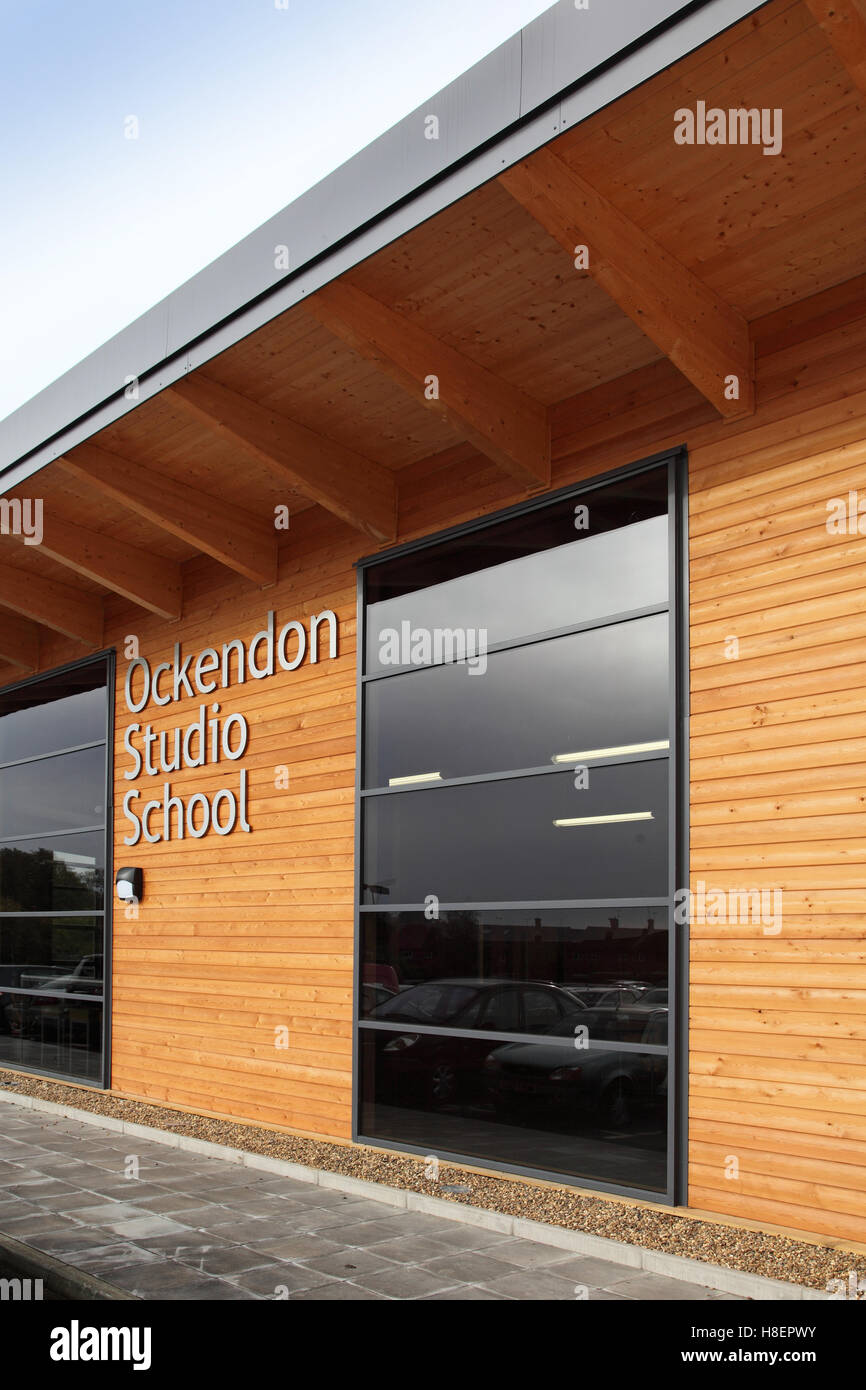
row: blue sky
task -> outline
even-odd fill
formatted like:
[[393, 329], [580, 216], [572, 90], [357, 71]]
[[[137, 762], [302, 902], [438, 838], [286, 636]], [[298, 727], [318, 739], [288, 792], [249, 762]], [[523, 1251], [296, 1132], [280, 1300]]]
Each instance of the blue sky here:
[[[551, 0], [153, 0], [125, 5], [113, 0], [0, 0], [0, 155], [4, 206], [0, 224], [0, 302], [4, 306], [0, 362], [0, 419], [6, 415], [544, 10]], [[138, 121], [138, 139], [127, 138], [130, 116]]]

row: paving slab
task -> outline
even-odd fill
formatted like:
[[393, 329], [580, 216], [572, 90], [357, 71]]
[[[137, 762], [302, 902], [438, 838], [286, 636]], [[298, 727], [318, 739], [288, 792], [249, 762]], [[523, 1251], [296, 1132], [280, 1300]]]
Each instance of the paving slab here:
[[575, 1285], [580, 1282], [558, 1277], [546, 1268], [542, 1270], [520, 1270], [489, 1282], [489, 1287], [494, 1291], [515, 1299], [534, 1301], [556, 1301], [575, 1300], [578, 1296]]
[[386, 1296], [345, 1281], [338, 1281], [333, 1284], [319, 1287], [295, 1294], [290, 1295], [291, 1301], [372, 1301], [376, 1300], [383, 1301]]
[[361, 1275], [399, 1268], [397, 1264], [379, 1253], [379, 1246], [374, 1246], [366, 1249], [359, 1247], [345, 1247], [334, 1252], [309, 1258], [303, 1262], [303, 1267], [337, 1278], [356, 1280]]
[[[0, 1229], [147, 1300], [456, 1301], [575, 1300], [585, 1296], [602, 1301], [732, 1297], [693, 1284], [610, 1261], [572, 1254], [567, 1249], [440, 1215], [431, 1202], [424, 1210], [397, 1204], [393, 1193], [379, 1201], [358, 1184], [347, 1190], [221, 1159], [211, 1154], [145, 1142], [129, 1133], [108, 1137], [93, 1124], [39, 1115], [20, 1122], [0, 1109]], [[130, 1154], [139, 1158], [139, 1177], [123, 1176]], [[323, 1174], [330, 1185], [339, 1182], [338, 1175]]]
[[426, 1236], [408, 1235], [376, 1244], [373, 1248], [377, 1255], [398, 1263], [409, 1264], [421, 1264], [438, 1256], [456, 1253], [454, 1249], [443, 1241], [432, 1239]]
[[323, 1272], [303, 1266], [277, 1262], [235, 1274], [226, 1275], [226, 1282], [243, 1289], [251, 1296], [278, 1301], [284, 1300], [299, 1292], [323, 1288], [338, 1281]]
[[711, 1298], [714, 1291], [706, 1288], [697, 1287], [693, 1284], [659, 1275], [648, 1273], [640, 1273], [605, 1284], [605, 1288], [609, 1291], [630, 1297], [656, 1301], [661, 1300], [707, 1300]]
[[461, 1285], [454, 1288], [423, 1296], [419, 1301], [506, 1301], [506, 1296], [480, 1286]]
[[[531, 1269], [559, 1265], [568, 1261], [569, 1257], [558, 1247], [546, 1246], [522, 1239], [502, 1242], [492, 1247], [492, 1252], [498, 1261], [519, 1268]], [[612, 1265], [609, 1267], [615, 1272], [614, 1277], [622, 1276], [624, 1266]]]
[[513, 1267], [506, 1264], [488, 1252], [456, 1251], [450, 1254], [437, 1256], [423, 1263], [419, 1267], [430, 1273], [454, 1283], [488, 1284], [513, 1272]]
[[373, 1274], [357, 1276], [353, 1281], [368, 1290], [396, 1299], [414, 1299], [455, 1286], [458, 1281], [445, 1275], [440, 1275], [416, 1266], [410, 1267], [399, 1267]]

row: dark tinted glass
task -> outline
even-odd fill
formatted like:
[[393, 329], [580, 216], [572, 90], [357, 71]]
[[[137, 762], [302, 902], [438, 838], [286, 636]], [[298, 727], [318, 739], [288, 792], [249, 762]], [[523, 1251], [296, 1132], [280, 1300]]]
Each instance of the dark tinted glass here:
[[667, 601], [667, 517], [659, 516], [633, 523], [619, 530], [563, 542], [558, 548], [528, 555], [373, 605], [367, 612], [367, 672], [385, 670], [393, 666], [430, 664], [431, 658], [418, 655], [417, 634], [461, 631], [482, 632], [487, 645], [567, 626], [624, 611]]
[[104, 855], [104, 834], [99, 832], [41, 837], [34, 839], [0, 844], [0, 912], [57, 912], [101, 908], [103, 903]]
[[[370, 606], [425, 588], [573, 542], [576, 536], [593, 537], [667, 512], [667, 469], [658, 468], [573, 496], [556, 500], [541, 508], [421, 549], [367, 570], [365, 597]], [[578, 508], [585, 508], [585, 516], [578, 513]]]
[[[101, 993], [102, 968], [102, 918], [95, 916], [91, 918], [40, 918], [0, 919], [0, 985], [22, 988], [38, 988], [60, 980], [62, 989], [89, 986], [84, 992]], [[91, 988], [97, 981], [100, 988]]]
[[[392, 793], [366, 798], [363, 865], [364, 903], [422, 904], [433, 894], [443, 903], [531, 901], [658, 896], [667, 894], [667, 759], [592, 768], [588, 787], [576, 791], [572, 773], [564, 772], [458, 786]], [[607, 823], [556, 824], [570, 820], [636, 813], [645, 818]]]
[[[670, 706], [669, 614], [610, 623], [615, 614], [668, 603], [668, 470], [662, 467], [454, 538], [367, 569], [364, 699], [362, 874], [359, 999], [360, 1132], [372, 1139], [663, 1193], [666, 1189], [668, 909], [609, 905], [668, 897], [668, 738]], [[592, 621], [599, 627], [537, 642], [531, 639]], [[595, 900], [606, 906], [553, 907], [546, 904]], [[547, 767], [545, 774], [475, 779]]]
[[0, 764], [104, 739], [106, 735], [106, 667], [103, 661], [5, 693], [0, 691]]
[[[662, 1053], [577, 1047], [569, 1022], [562, 1025], [562, 1032], [514, 1042], [439, 1034], [360, 1028], [361, 1130], [366, 1137], [418, 1146], [423, 1152], [454, 1152], [516, 1166], [660, 1191], [666, 1187], [667, 1058]], [[648, 1035], [654, 1046], [664, 1039], [664, 1014]]]
[[15, 765], [0, 770], [0, 840], [4, 837], [98, 825], [105, 821], [105, 746], [99, 745], [84, 750]]
[[367, 670], [385, 669], [394, 664], [387, 633], [418, 629], [485, 629], [488, 644], [574, 624], [626, 609], [667, 601], [666, 531], [667, 491], [666, 471], [661, 469], [554, 503], [537, 511], [473, 532], [369, 570], [366, 580]]
[[439, 771], [442, 779], [544, 765], [558, 755], [663, 740], [668, 736], [668, 617], [664, 614], [491, 654], [484, 673], [456, 663], [368, 682], [365, 688], [365, 785], [386, 786], [392, 778]]
[[[634, 1041], [643, 1012], [667, 1006], [668, 937], [665, 908], [600, 908], [443, 912], [438, 920], [427, 920], [422, 913], [362, 913], [359, 1017], [387, 1021], [413, 1016], [416, 1022], [445, 1028], [483, 1026], [481, 1006], [472, 1005], [507, 980], [523, 989], [523, 1026], [533, 1019], [532, 1032], [557, 1006], [562, 1014], [577, 1010], [591, 1037]], [[546, 997], [528, 1000], [525, 991], [531, 988]]]
[[102, 1078], [102, 1004], [79, 999], [74, 996], [22, 995], [5, 992], [0, 987], [0, 1065], [25, 1068], [42, 1072], [51, 1072], [98, 1084]]

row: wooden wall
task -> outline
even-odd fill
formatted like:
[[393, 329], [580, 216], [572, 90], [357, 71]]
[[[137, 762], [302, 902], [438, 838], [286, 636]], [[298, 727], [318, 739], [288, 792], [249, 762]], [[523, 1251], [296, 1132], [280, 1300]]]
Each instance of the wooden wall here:
[[[235, 709], [248, 719], [249, 818], [254, 831], [127, 847], [122, 842], [132, 829], [122, 813], [123, 796], [134, 785], [153, 797], [161, 797], [164, 776], [123, 779], [133, 762], [122, 741], [131, 720], [168, 730], [196, 719], [201, 696], [129, 715], [124, 699], [125, 660], [118, 660], [116, 763], [116, 863], [140, 863], [145, 869], [145, 895], [136, 921], [117, 908], [114, 927], [112, 1087], [119, 1092], [331, 1136], [350, 1135], [353, 932], [353, 860], [355, 709], [355, 539], [318, 511], [302, 515], [282, 554], [277, 586], [258, 590], [207, 559], [192, 562], [186, 570], [184, 618], [174, 626], [130, 609], [118, 614], [109, 638], [122, 654], [126, 637], [134, 634], [150, 664], [171, 659], [174, 641], [181, 641], [184, 655], [240, 636], [248, 643], [274, 608], [278, 625], [330, 607], [339, 617], [339, 656], [214, 693], [222, 717]], [[184, 797], [236, 783], [238, 763], [171, 773], [172, 794]], [[275, 1049], [275, 1029], [288, 1028], [288, 1050]]]
[[[691, 719], [691, 876], [717, 888], [780, 888], [783, 894], [782, 931], [767, 935], [760, 925], [693, 924], [691, 950], [690, 1205], [835, 1237], [866, 1239], [866, 535], [831, 536], [826, 528], [827, 500], [857, 488], [866, 502], [866, 279], [777, 311], [753, 325], [758, 367], [758, 410], [748, 419], [725, 425], [669, 363], [659, 361], [558, 406], [554, 412], [555, 486], [592, 476], [683, 441], [690, 449]], [[283, 621], [331, 606], [340, 617], [340, 659], [225, 692], [223, 707], [248, 715], [252, 834], [125, 849], [126, 821], [117, 813], [117, 860], [144, 863], [147, 895], [137, 922], [116, 916], [112, 1085], [120, 1092], [344, 1139], [350, 1135], [355, 637], [354, 559], [366, 549], [363, 540], [316, 508], [293, 521], [275, 589], [257, 590], [205, 558], [187, 565], [184, 618], [172, 627], [116, 601], [109, 605], [108, 640], [119, 648], [131, 631], [150, 660], [166, 659], [175, 640], [194, 650], [258, 631], [270, 606]], [[465, 445], [405, 470], [401, 478], [401, 539], [422, 535], [520, 499], [511, 480]], [[127, 791], [122, 688], [118, 700], [117, 797]], [[204, 769], [170, 779], [181, 795], [206, 787], [210, 774]], [[187, 700], [160, 713], [167, 727], [186, 721]], [[274, 1028], [289, 1027], [289, 1052], [274, 1051]], [[73, 655], [62, 643], [44, 654], [45, 667]], [[274, 788], [274, 768], [290, 769], [289, 791]]]
[[[691, 877], [721, 886], [781, 889], [782, 929], [769, 935], [760, 925], [694, 924], [691, 949], [690, 1202], [699, 1207], [861, 1241], [866, 1240], [866, 587], [866, 534], [828, 534], [827, 500], [858, 492], [866, 514], [866, 317], [826, 323], [826, 332], [799, 341], [809, 328], [795, 309], [763, 322], [765, 409], [731, 441], [694, 444], [690, 472], [691, 688]], [[724, 1176], [731, 1157], [738, 1161], [739, 1176]], [[796, 395], [780, 394], [794, 376]]]

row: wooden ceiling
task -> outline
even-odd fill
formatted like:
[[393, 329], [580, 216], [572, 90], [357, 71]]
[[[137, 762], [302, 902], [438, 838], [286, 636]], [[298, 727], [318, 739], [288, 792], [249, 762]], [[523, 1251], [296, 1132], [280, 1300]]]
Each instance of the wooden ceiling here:
[[[866, 0], [777, 0], [390, 245], [161, 394], [140, 404], [10, 495], [43, 497], [44, 544], [27, 547], [14, 535], [0, 537], [0, 663], [0, 681], [36, 668], [43, 629], [77, 637], [83, 654], [101, 645], [95, 630], [104, 595], [118, 594], [168, 618], [182, 612], [184, 561], [208, 553], [251, 585], [272, 583], [276, 564], [275, 508], [324, 508], [359, 533], [359, 552], [399, 539], [405, 499], [425, 485], [457, 489], [472, 459], [491, 465], [526, 495], [550, 484], [550, 420], [581, 421], [584, 395], [605, 385], [667, 358], [725, 421], [753, 411], [753, 323], [757, 319], [864, 273], [866, 262]], [[675, 144], [674, 112], [706, 107], [780, 109], [784, 126], [781, 152], [767, 155], [758, 144]], [[575, 248], [586, 245], [589, 263], [576, 269]]]

